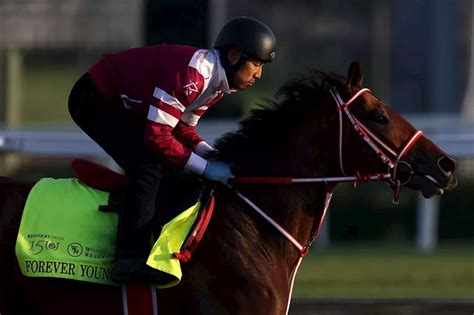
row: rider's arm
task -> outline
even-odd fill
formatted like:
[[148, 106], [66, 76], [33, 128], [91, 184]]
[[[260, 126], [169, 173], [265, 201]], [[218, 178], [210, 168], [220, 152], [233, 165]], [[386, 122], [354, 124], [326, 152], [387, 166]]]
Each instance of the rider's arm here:
[[[196, 132], [195, 128], [200, 118], [205, 114], [206, 110], [218, 102], [224, 95], [221, 91], [216, 97], [212, 99], [206, 104], [192, 111], [183, 113], [183, 114], [180, 120], [173, 131], [173, 133], [178, 141], [179, 141], [185, 145], [189, 148], [193, 149], [194, 152], [202, 156], [200, 153], [203, 146], [205, 142]], [[206, 154], [208, 152], [201, 152]]]
[[[177, 82], [169, 85], [172, 87], [164, 88], [156, 87], [153, 96], [153, 100], [149, 107], [148, 112], [145, 130], [145, 141], [147, 146], [166, 162], [189, 170], [201, 174], [207, 165], [207, 161], [191, 151], [193, 150], [175, 138], [173, 131], [179, 123], [185, 109], [191, 103], [202, 93], [204, 82], [202, 75], [195, 68], [187, 67], [187, 69], [179, 72], [176, 78]], [[193, 92], [189, 94], [189, 91], [182, 82], [190, 82], [194, 82]]]

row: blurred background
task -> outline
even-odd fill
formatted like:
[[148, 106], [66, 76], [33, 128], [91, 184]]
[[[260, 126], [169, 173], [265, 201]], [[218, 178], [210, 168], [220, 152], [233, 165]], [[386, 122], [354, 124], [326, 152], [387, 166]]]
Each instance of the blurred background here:
[[266, 98], [272, 98], [277, 89], [288, 80], [308, 73], [311, 67], [345, 75], [352, 59], [362, 62], [366, 86], [459, 160], [459, 187], [440, 198], [425, 200], [415, 192], [403, 190], [399, 206], [391, 204], [392, 192], [386, 185], [366, 184], [356, 189], [344, 184], [336, 189], [329, 217], [319, 240], [300, 271], [294, 294], [295, 298], [357, 298], [361, 297], [432, 298], [453, 298], [474, 299], [474, 80], [474, 22], [474, 3], [470, 0], [357, 0], [293, 0], [253, 1], [205, 0], [163, 1], [149, 0], [0, 0], [0, 174], [31, 180], [47, 176], [58, 177], [73, 176], [68, 166], [72, 158], [83, 156], [113, 165], [108, 158], [75, 127], [67, 112], [67, 98], [73, 84], [102, 54], [132, 47], [162, 43], [176, 43], [210, 48], [219, 28], [231, 17], [246, 15], [262, 20], [274, 30], [278, 41], [277, 61], [265, 67], [262, 79], [254, 88], [228, 96], [202, 119], [198, 129], [209, 142], [236, 126], [236, 122]]

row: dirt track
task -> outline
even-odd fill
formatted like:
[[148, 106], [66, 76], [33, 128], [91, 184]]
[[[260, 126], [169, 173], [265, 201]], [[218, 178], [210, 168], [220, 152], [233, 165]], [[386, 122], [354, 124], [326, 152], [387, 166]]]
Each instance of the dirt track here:
[[319, 299], [317, 300], [294, 300], [291, 305], [290, 312], [291, 315], [371, 315], [457, 315], [474, 315], [474, 299]]

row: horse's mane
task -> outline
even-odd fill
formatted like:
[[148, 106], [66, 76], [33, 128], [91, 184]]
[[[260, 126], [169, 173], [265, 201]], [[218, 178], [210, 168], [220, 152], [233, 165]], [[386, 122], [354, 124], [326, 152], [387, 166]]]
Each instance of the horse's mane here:
[[265, 172], [271, 158], [280, 152], [289, 133], [312, 107], [320, 103], [325, 96], [330, 86], [341, 87], [345, 79], [338, 75], [326, 73], [319, 70], [313, 69], [310, 75], [289, 81], [278, 90], [275, 96], [275, 100], [267, 99], [255, 109], [251, 111], [250, 115], [239, 123], [239, 127], [237, 131], [227, 133], [216, 142], [215, 146], [218, 151], [218, 159], [232, 164], [237, 171], [241, 170], [250, 171], [256, 176]]

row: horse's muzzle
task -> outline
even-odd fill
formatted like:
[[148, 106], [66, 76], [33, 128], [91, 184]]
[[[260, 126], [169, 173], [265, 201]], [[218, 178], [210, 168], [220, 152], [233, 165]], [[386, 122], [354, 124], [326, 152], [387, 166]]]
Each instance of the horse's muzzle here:
[[457, 168], [457, 161], [453, 158], [449, 156], [444, 156], [438, 159], [438, 166], [441, 171], [448, 177], [452, 175], [455, 171]]
[[423, 185], [421, 190], [424, 196], [428, 198], [437, 195], [441, 195], [446, 191], [453, 190], [457, 185], [456, 168], [457, 170], [457, 161], [452, 157], [446, 155], [439, 158], [437, 162], [438, 170], [435, 175], [425, 174], [416, 174], [422, 176], [426, 179], [433, 184], [430, 188], [429, 185]]

